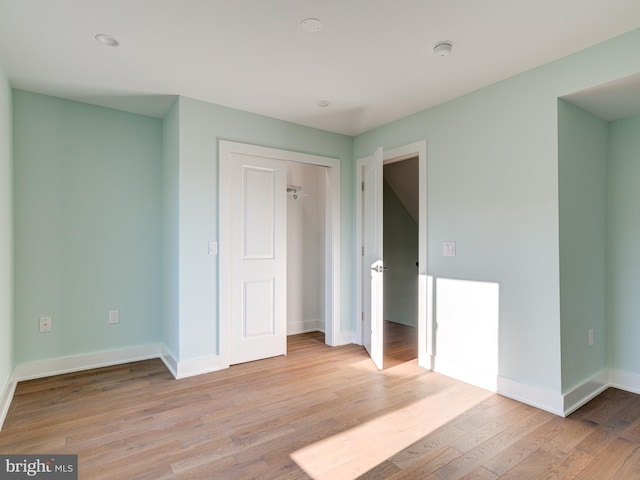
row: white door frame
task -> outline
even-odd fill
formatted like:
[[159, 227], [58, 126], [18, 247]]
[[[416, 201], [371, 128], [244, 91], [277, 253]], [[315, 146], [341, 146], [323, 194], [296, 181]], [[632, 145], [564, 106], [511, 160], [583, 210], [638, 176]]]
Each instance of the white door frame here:
[[[419, 182], [418, 263], [419, 287], [418, 285], [418, 359], [419, 365], [431, 369], [433, 328], [432, 301], [430, 282], [428, 275], [427, 252], [427, 148], [426, 139], [418, 142], [389, 150], [383, 151], [383, 164], [393, 163], [417, 156], [419, 167]], [[361, 249], [363, 244], [362, 217], [362, 203], [363, 159], [357, 159], [356, 164], [356, 239], [356, 315], [357, 319], [354, 340], [355, 344], [362, 344], [363, 335], [361, 318], [363, 310], [362, 297], [363, 280], [362, 275], [363, 271]]]
[[219, 169], [218, 184], [219, 200], [218, 204], [219, 254], [218, 291], [219, 313], [218, 321], [219, 329], [219, 339], [218, 350], [220, 357], [220, 366], [224, 368], [229, 366], [230, 352], [231, 317], [230, 298], [231, 258], [229, 246], [231, 231], [231, 201], [229, 163], [233, 153], [290, 161], [326, 167], [325, 226], [325, 343], [332, 346], [346, 343], [340, 326], [341, 298], [341, 283], [340, 279], [341, 257], [340, 222], [340, 160], [332, 158], [228, 141], [220, 139], [218, 151]]

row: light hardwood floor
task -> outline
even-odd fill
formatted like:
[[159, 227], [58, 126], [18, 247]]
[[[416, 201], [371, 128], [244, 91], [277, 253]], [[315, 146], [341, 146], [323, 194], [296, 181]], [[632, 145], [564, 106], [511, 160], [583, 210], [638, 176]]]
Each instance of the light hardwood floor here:
[[19, 383], [0, 438], [0, 453], [78, 453], [80, 479], [326, 479], [558, 479], [640, 479], [640, 396], [611, 388], [567, 419], [561, 418], [418, 367], [414, 359], [377, 372], [362, 348], [354, 345], [332, 348], [324, 345], [322, 334], [306, 334], [289, 337], [289, 355], [231, 367], [222, 371], [175, 381], [158, 359]]
[[384, 368], [389, 368], [399, 364], [418, 358], [418, 337], [416, 328], [385, 320], [384, 323], [384, 335], [383, 333], [384, 345], [383, 349], [384, 355]]

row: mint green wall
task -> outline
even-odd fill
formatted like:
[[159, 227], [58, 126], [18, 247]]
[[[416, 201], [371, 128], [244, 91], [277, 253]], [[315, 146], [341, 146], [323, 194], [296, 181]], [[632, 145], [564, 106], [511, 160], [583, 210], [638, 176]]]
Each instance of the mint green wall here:
[[631, 118], [610, 123], [609, 128], [608, 205], [608, 239], [607, 258], [608, 280], [608, 358], [609, 368], [640, 375], [640, 297], [638, 290], [640, 283], [640, 141], [640, 116]]
[[[364, 134], [354, 139], [187, 98], [180, 97], [164, 121], [20, 91], [13, 91], [13, 171], [14, 259], [10, 255], [11, 214], [0, 207], [0, 256], [0, 281], [12, 283], [5, 264], [14, 261], [14, 359], [4, 345], [11, 336], [11, 299], [0, 309], [0, 385], [11, 364], [163, 341], [181, 361], [217, 354], [217, 257], [207, 255], [206, 241], [217, 240], [218, 139], [223, 139], [340, 158], [342, 167], [342, 331], [354, 330], [354, 159], [371, 154], [379, 145], [389, 149], [426, 139], [428, 143], [428, 237], [429, 273], [435, 277], [500, 283], [500, 376], [553, 391], [564, 391], [601, 366], [602, 344], [585, 351], [580, 336], [589, 321], [598, 329], [597, 315], [579, 319], [581, 308], [568, 303], [578, 293], [570, 279], [578, 274], [578, 262], [603, 240], [599, 236], [577, 250], [567, 251], [580, 226], [564, 222], [588, 220], [571, 211], [572, 190], [582, 194], [578, 180], [570, 175], [575, 158], [557, 153], [567, 139], [562, 129], [558, 138], [558, 97], [640, 72], [640, 29], [612, 40]], [[637, 240], [632, 207], [640, 200], [634, 192], [640, 123], [637, 118], [613, 123], [609, 128], [608, 203], [608, 358], [610, 367], [640, 374], [634, 313], [638, 311], [633, 294]], [[12, 94], [5, 76], [0, 70], [0, 138], [11, 135]], [[11, 197], [11, 141], [1, 141], [0, 154], [0, 193]], [[54, 317], [54, 332], [37, 334], [37, 319], [44, 314]], [[442, 257], [442, 241], [457, 241], [457, 257]], [[109, 309], [120, 309], [121, 325], [108, 327], [106, 315]], [[599, 184], [598, 163], [594, 163], [589, 180]], [[585, 360], [582, 365], [572, 360], [574, 354]], [[561, 116], [572, 110], [559, 107]], [[595, 278], [589, 289], [598, 289]]]
[[418, 271], [416, 265], [418, 258], [418, 225], [409, 213], [388, 184], [383, 181], [383, 214], [384, 222], [383, 233], [384, 263], [389, 269], [384, 276], [384, 319], [413, 327], [417, 327], [418, 287]]
[[[428, 172], [428, 273], [435, 277], [500, 283], [499, 350], [499, 374], [513, 380], [552, 390], [560, 389], [560, 351], [558, 250], [556, 97], [540, 88], [542, 74], [533, 71], [528, 78], [516, 78], [489, 87], [356, 138], [355, 145], [356, 156], [361, 157], [381, 145], [386, 149], [426, 139]], [[457, 257], [442, 257], [442, 244], [445, 240], [457, 243]]]
[[[607, 197], [607, 123], [591, 114], [562, 100], [558, 100], [558, 156], [560, 259], [560, 295], [562, 386], [563, 392], [567, 392], [599, 372], [606, 367], [606, 231]], [[588, 346], [588, 329], [594, 329], [594, 346]]]
[[[46, 96], [14, 90], [15, 310], [15, 362], [19, 363], [131, 346], [160, 341], [162, 305], [162, 229], [162, 133], [161, 120]], [[45, 334], [38, 333], [38, 318], [44, 315], [53, 316], [53, 332]], [[107, 325], [107, 316], [110, 309], [120, 310], [120, 325]]]
[[0, 398], [2, 394], [12, 371], [13, 359], [12, 339], [13, 335], [13, 231], [12, 190], [12, 95], [11, 88], [2, 65], [0, 65]]
[[[429, 273], [435, 277], [498, 282], [500, 286], [499, 374], [503, 377], [554, 392], [561, 390], [558, 176], [557, 97], [640, 72], [640, 29], [629, 33], [580, 52], [356, 137], [354, 141], [354, 157], [359, 158], [370, 154], [379, 146], [388, 149], [426, 139], [428, 170], [428, 241]], [[442, 257], [442, 241], [457, 241], [457, 257]]]
[[162, 121], [163, 159], [162, 206], [163, 224], [162, 235], [163, 257], [163, 318], [162, 339], [163, 343], [171, 352], [175, 358], [179, 358], [180, 351], [179, 346], [179, 265], [178, 260], [179, 246], [179, 114], [178, 100], [173, 106]]
[[353, 183], [352, 138], [285, 122], [184, 97], [179, 97], [179, 230], [179, 276], [180, 360], [197, 358], [218, 353], [217, 257], [207, 255], [207, 241], [218, 239], [218, 143], [220, 139], [339, 158], [342, 162], [341, 176], [342, 210], [342, 329], [354, 330], [353, 300], [354, 268], [353, 250]]

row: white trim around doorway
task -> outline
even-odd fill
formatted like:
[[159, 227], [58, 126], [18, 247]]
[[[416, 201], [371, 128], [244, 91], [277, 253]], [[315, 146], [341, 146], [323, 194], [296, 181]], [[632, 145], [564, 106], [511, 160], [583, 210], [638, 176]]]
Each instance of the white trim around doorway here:
[[351, 332], [343, 332], [341, 326], [341, 273], [340, 164], [339, 159], [235, 142], [220, 140], [218, 149], [219, 167], [219, 261], [218, 284], [219, 306], [219, 341], [218, 350], [220, 357], [220, 365], [223, 369], [229, 366], [231, 318], [229, 279], [231, 274], [231, 261], [229, 250], [231, 217], [230, 200], [229, 163], [233, 153], [270, 158], [290, 162], [296, 162], [326, 167], [326, 185], [325, 206], [326, 218], [325, 241], [325, 343], [332, 346], [351, 343]]
[[[383, 151], [383, 164], [393, 163], [417, 156], [419, 167], [419, 219], [418, 232], [419, 236], [418, 263], [419, 284], [418, 301], [418, 317], [417, 321], [419, 342], [418, 347], [418, 361], [421, 366], [432, 369], [433, 347], [433, 316], [432, 279], [428, 276], [427, 239], [427, 144], [426, 140], [417, 142], [389, 150]], [[362, 329], [361, 314], [363, 310], [362, 299], [362, 258], [360, 250], [363, 243], [362, 220], [362, 197], [361, 192], [363, 177], [361, 160], [356, 160], [355, 186], [356, 196], [355, 214], [356, 222], [356, 308], [355, 315], [357, 319], [353, 342], [362, 345]]]

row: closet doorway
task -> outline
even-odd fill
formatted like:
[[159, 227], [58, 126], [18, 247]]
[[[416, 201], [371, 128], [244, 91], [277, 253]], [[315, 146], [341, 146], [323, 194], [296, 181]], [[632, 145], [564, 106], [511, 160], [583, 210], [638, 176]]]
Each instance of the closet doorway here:
[[[220, 361], [223, 366], [286, 354], [286, 335], [300, 331], [324, 330], [326, 344], [335, 345], [344, 343], [339, 321], [340, 303], [340, 165], [337, 159], [225, 141], [219, 141], [219, 220], [220, 224], [219, 289]], [[307, 274], [305, 264], [302, 270], [292, 270], [293, 283], [288, 281], [290, 263], [311, 257], [310, 247], [315, 248], [314, 264], [309, 267], [317, 270], [315, 275]], [[304, 206], [314, 212], [314, 222], [304, 223]], [[292, 295], [302, 295], [302, 301], [309, 300], [311, 308], [305, 310], [306, 304], [297, 304]], [[289, 246], [296, 252], [289, 261]], [[287, 203], [297, 202], [289, 213]], [[306, 233], [314, 224], [317, 231]], [[293, 245], [288, 245], [290, 235], [294, 241]], [[290, 308], [293, 312], [290, 317], [287, 312]]]
[[325, 209], [326, 167], [296, 162], [286, 162], [287, 176], [287, 335], [291, 335], [316, 331], [325, 332], [325, 285], [326, 281], [325, 262], [326, 213]]

